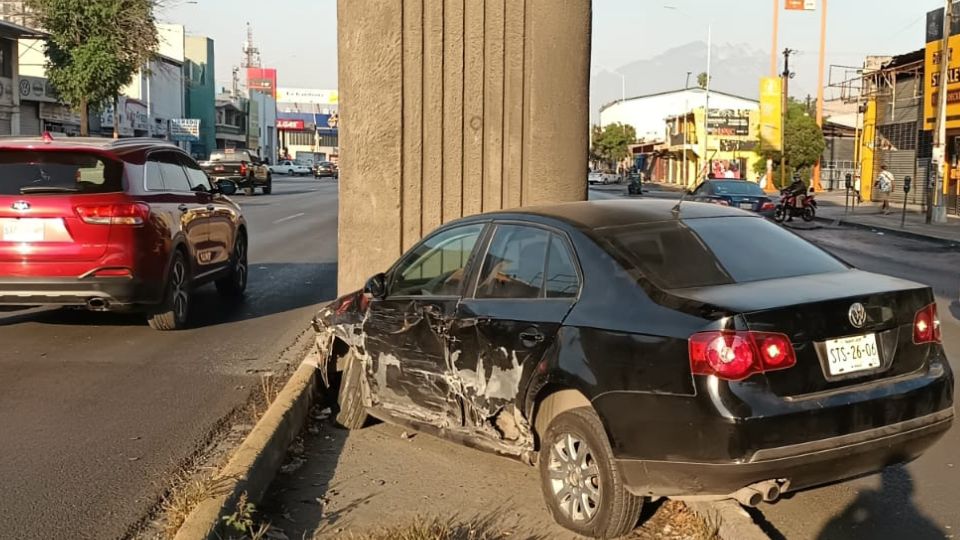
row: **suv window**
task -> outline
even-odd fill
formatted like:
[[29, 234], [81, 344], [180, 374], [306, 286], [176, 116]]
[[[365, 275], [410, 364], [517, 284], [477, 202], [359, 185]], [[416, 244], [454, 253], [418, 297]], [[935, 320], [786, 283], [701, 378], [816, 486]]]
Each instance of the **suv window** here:
[[476, 291], [476, 299], [530, 299], [542, 297], [547, 250], [551, 234], [544, 230], [531, 227], [512, 225], [498, 225], [486, 257]]
[[201, 187], [208, 192], [212, 191], [211, 185], [207, 176], [196, 163], [191, 159], [183, 158], [184, 168], [188, 177], [191, 190]]
[[181, 192], [188, 192], [192, 191], [190, 182], [182, 164], [183, 162], [180, 155], [170, 152], [159, 152], [151, 155], [151, 159], [158, 162], [163, 181], [163, 186], [166, 191]]
[[638, 271], [657, 286], [666, 289], [673, 289], [719, 285], [784, 278], [802, 275], [820, 274], [845, 270], [845, 265], [821, 249], [778, 226], [756, 217], [723, 217], [685, 220], [614, 228], [598, 231], [609, 243], [630, 271]]
[[394, 273], [395, 276], [390, 296], [459, 296], [464, 282], [466, 266], [485, 225], [479, 224], [459, 227], [441, 232], [427, 239], [408, 254]]
[[124, 167], [122, 163], [84, 152], [9, 150], [0, 152], [0, 195], [86, 193], [96, 194], [122, 192]]

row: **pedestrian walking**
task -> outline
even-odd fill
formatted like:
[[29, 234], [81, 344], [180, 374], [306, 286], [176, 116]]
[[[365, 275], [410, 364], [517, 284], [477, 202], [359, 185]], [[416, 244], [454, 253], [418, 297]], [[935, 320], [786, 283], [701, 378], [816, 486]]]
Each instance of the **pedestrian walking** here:
[[888, 215], [890, 212], [889, 199], [894, 187], [895, 179], [894, 175], [889, 171], [887, 169], [886, 165], [881, 165], [880, 167], [881, 171], [874, 186], [877, 191], [878, 197], [881, 203], [881, 211], [884, 215]]

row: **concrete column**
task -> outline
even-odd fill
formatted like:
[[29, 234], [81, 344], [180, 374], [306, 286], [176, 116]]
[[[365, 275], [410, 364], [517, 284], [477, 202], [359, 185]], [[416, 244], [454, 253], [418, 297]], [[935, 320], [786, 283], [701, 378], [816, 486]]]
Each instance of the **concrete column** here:
[[585, 200], [586, 194], [588, 104], [591, 14], [591, 0], [339, 0], [340, 162], [339, 285], [342, 292], [356, 289], [372, 274], [385, 270], [399, 255], [440, 224], [478, 212], [550, 202]]

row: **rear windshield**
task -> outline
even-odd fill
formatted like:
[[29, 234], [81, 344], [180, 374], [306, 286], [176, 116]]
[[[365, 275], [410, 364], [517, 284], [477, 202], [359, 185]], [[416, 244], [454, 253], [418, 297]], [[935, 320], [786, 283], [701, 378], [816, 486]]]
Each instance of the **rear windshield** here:
[[239, 150], [235, 151], [223, 151], [213, 152], [210, 157], [210, 161], [243, 161], [252, 162], [251, 158], [248, 152], [243, 150]]
[[763, 219], [752, 217], [724, 217], [644, 224], [597, 230], [632, 272], [638, 272], [661, 289], [676, 289], [758, 281], [841, 271], [847, 269], [843, 263], [807, 241]]
[[69, 193], [92, 194], [110, 193], [123, 191], [123, 167], [122, 163], [84, 152], [0, 150], [0, 195], [55, 194]]
[[757, 184], [750, 182], [714, 182], [712, 185], [715, 193], [719, 195], [764, 195], [763, 191]]

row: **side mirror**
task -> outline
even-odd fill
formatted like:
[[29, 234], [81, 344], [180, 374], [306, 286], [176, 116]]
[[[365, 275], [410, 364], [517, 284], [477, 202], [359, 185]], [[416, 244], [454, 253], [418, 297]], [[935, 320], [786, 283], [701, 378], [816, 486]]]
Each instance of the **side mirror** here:
[[363, 290], [364, 294], [371, 298], [381, 300], [386, 297], [386, 281], [385, 274], [379, 273], [370, 278], [366, 283]]
[[215, 187], [215, 191], [220, 193], [224, 195], [231, 195], [235, 194], [238, 190], [238, 186], [233, 180], [222, 179], [218, 181]]

